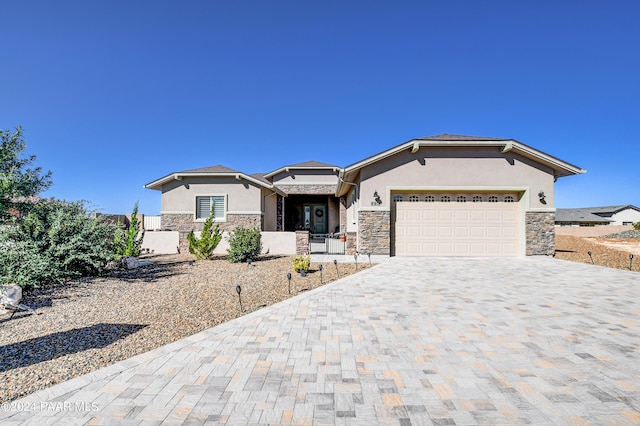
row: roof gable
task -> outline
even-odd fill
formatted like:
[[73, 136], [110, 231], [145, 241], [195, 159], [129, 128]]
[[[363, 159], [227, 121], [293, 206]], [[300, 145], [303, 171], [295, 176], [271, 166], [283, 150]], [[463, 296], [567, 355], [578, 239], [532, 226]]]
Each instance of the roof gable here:
[[297, 169], [298, 170], [332, 170], [338, 172], [341, 168], [338, 166], [334, 165], [313, 160], [308, 161], [285, 166], [264, 175], [267, 179], [272, 177], [279, 173], [286, 172]]
[[513, 139], [444, 134], [409, 140], [401, 144], [352, 164], [344, 168], [339, 175], [340, 181], [338, 193], [342, 192], [344, 185], [341, 180], [352, 181], [356, 176], [360, 169], [406, 150], [416, 153], [422, 147], [430, 146], [459, 147], [499, 147], [503, 153], [512, 151], [524, 157], [549, 167], [553, 169], [555, 178], [576, 174], [581, 174], [587, 171]]
[[234, 169], [220, 165], [206, 167], [186, 170], [179, 172], [175, 172], [165, 176], [155, 181], [149, 183], [143, 186], [145, 188], [158, 190], [162, 190], [162, 185], [174, 180], [181, 180], [186, 177], [233, 177], [238, 180], [246, 180], [262, 187], [266, 188], [283, 195], [282, 191], [273, 186], [272, 183], [265, 179], [263, 174], [259, 174], [249, 175]]

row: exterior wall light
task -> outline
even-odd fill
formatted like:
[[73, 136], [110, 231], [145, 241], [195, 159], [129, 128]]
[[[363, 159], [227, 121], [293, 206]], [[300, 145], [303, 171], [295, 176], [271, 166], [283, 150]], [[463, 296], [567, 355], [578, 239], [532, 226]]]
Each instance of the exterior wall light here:
[[543, 190], [540, 190], [538, 194], [539, 199], [542, 204], [546, 204], [545, 196], [546, 198], [546, 196]]
[[374, 191], [373, 198], [374, 196], [374, 200], [377, 205], [381, 205], [382, 203], [381, 199], [377, 191]]

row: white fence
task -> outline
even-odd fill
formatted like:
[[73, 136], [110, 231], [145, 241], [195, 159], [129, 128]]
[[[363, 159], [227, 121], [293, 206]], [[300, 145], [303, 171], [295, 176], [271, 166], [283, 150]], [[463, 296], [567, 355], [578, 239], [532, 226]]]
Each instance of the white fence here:
[[143, 228], [143, 229], [157, 231], [162, 229], [161, 216], [150, 216], [144, 215]]

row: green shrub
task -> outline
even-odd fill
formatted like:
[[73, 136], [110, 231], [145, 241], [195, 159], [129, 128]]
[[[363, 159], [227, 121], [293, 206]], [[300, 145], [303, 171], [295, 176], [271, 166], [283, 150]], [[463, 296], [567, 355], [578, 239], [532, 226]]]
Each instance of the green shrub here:
[[246, 261], [248, 259], [254, 259], [258, 257], [262, 250], [261, 235], [259, 228], [247, 228], [239, 227], [230, 233], [229, 241], [228, 260], [234, 263]]
[[640, 231], [640, 222], [635, 222], [637, 223], [633, 223], [633, 227], [636, 231]]
[[116, 254], [116, 259], [129, 256], [136, 257], [140, 256], [144, 235], [144, 231], [141, 231], [140, 221], [137, 216], [138, 210], [138, 203], [136, 202], [133, 210], [128, 228], [125, 229], [123, 225], [118, 221], [114, 239]]
[[27, 216], [20, 219], [14, 219], [11, 225], [4, 227], [0, 233], [0, 246], [5, 251], [0, 258], [0, 283], [15, 283], [25, 288], [38, 287], [53, 283], [62, 283], [67, 278], [101, 274], [105, 271], [107, 263], [114, 258], [114, 240], [115, 225], [104, 220], [100, 217], [94, 218], [87, 212], [82, 202], [68, 202], [52, 199], [41, 201], [30, 206], [30, 211]]
[[213, 229], [213, 216], [209, 216], [206, 220], [199, 239], [195, 237], [194, 230], [191, 230], [187, 236], [187, 239], [189, 243], [189, 252], [194, 255], [198, 259], [211, 259], [213, 255], [213, 252], [218, 245], [222, 238], [222, 231], [220, 231], [218, 223]]
[[292, 260], [292, 266], [295, 272], [299, 272], [303, 270], [303, 271], [308, 272], [309, 268], [310, 268], [311, 258], [310, 256], [295, 256]]

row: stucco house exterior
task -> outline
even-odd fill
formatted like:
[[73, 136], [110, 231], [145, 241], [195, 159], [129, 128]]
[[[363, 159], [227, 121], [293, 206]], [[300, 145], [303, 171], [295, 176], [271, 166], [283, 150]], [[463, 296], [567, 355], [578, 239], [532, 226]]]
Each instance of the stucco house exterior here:
[[557, 209], [555, 222], [559, 226], [600, 226], [604, 225], [611, 226], [630, 226], [640, 221], [640, 209], [632, 205], [617, 205], [615, 206], [606, 206], [594, 207]]
[[411, 140], [345, 167], [312, 161], [285, 166], [267, 174], [249, 174], [222, 166], [216, 166], [171, 173], [144, 186], [162, 192], [162, 228], [180, 232], [180, 246], [186, 248], [186, 234], [192, 229], [199, 230], [211, 210], [222, 229], [230, 230], [240, 225], [258, 227], [263, 231], [297, 232], [299, 249], [304, 249], [310, 235], [346, 234], [347, 253], [395, 256], [504, 256], [549, 255], [554, 254], [554, 182], [557, 178], [583, 173], [583, 169], [512, 139], [465, 136], [443, 134]]

